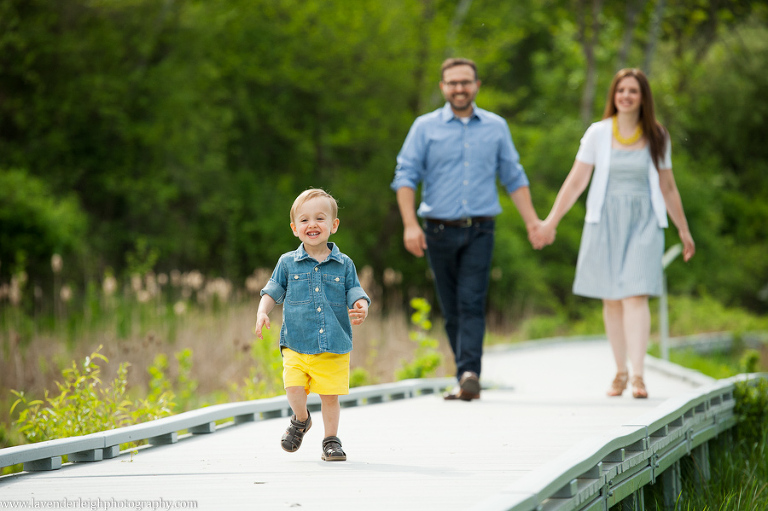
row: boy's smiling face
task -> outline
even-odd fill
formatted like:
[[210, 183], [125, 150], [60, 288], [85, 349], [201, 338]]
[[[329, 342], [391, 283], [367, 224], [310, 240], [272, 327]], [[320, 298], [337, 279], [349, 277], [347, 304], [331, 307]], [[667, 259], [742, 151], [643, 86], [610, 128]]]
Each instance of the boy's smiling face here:
[[330, 235], [337, 231], [339, 223], [339, 219], [334, 217], [330, 202], [327, 198], [321, 197], [316, 197], [306, 201], [296, 209], [293, 220], [290, 224], [293, 232], [305, 245], [305, 250], [309, 251], [313, 248], [325, 248]]

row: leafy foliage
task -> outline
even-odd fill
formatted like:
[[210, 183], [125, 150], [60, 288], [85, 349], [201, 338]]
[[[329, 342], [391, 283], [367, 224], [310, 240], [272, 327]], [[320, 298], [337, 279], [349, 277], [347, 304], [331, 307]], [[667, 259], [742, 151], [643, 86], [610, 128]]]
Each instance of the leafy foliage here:
[[442, 362], [442, 356], [437, 350], [438, 340], [428, 335], [432, 327], [432, 323], [429, 317], [432, 308], [429, 302], [422, 298], [413, 298], [410, 303], [414, 311], [411, 316], [411, 322], [414, 327], [409, 334], [410, 339], [418, 344], [412, 361], [403, 363], [403, 367], [396, 372], [396, 379], [401, 380], [415, 378], [426, 378], [432, 376]]
[[100, 348], [78, 365], [73, 361], [71, 367], [62, 371], [63, 383], [57, 383], [59, 393], [51, 396], [46, 390], [44, 399], [30, 399], [21, 391], [11, 390], [18, 398], [11, 407], [11, 414], [21, 405], [16, 423], [28, 442], [32, 443], [59, 438], [82, 435], [122, 427], [155, 419], [170, 415], [175, 405], [173, 392], [164, 384], [158, 383], [164, 380], [160, 369], [154, 366], [150, 369], [155, 377], [155, 388], [146, 399], [132, 401], [126, 395], [128, 363], [120, 364], [115, 380], [108, 386], [103, 386], [100, 378], [101, 368], [98, 362], [108, 363], [107, 357], [99, 353]]
[[[521, 0], [513, 3], [377, 0], [244, 0], [155, 2], [0, 0], [0, 267], [4, 277], [23, 269], [43, 290], [52, 288], [47, 266], [53, 251], [78, 253], [66, 270], [69, 279], [86, 285], [110, 271], [119, 279], [137, 271], [199, 270], [237, 280], [272, 262], [297, 242], [287, 227], [287, 212], [294, 197], [308, 186], [324, 187], [339, 199], [342, 227], [334, 240], [356, 261], [370, 265], [378, 278], [390, 267], [402, 272], [403, 305], [413, 296], [425, 296], [431, 286], [422, 267], [403, 249], [395, 196], [389, 189], [395, 157], [413, 118], [440, 105], [438, 65], [449, 54], [476, 59], [483, 83], [477, 103], [507, 118], [541, 216], [545, 215], [573, 161], [583, 129], [580, 107], [590, 75], [580, 30], [583, 2]], [[633, 2], [634, 16], [624, 5], [605, 2], [595, 19], [593, 119], [599, 116], [608, 82], [619, 64], [649, 68], [660, 118], [672, 133], [674, 170], [700, 254], [689, 264], [670, 267], [670, 288], [673, 293], [714, 296], [718, 301], [765, 313], [768, 301], [766, 147], [761, 138], [768, 105], [764, 98], [768, 9], [763, 2], [670, 0], [663, 2]], [[507, 199], [499, 224], [495, 266], [500, 272], [490, 292], [489, 309], [513, 322], [539, 312], [573, 320], [583, 315], [583, 304], [569, 292], [583, 220], [583, 201], [561, 222], [556, 244], [538, 253], [529, 248], [521, 220]]]
[[768, 430], [768, 380], [762, 377], [755, 385], [747, 382], [740, 382], [737, 386], [734, 395], [736, 405], [735, 412], [739, 419], [739, 424], [736, 430], [737, 438], [744, 441], [749, 446], [756, 446], [761, 442], [765, 443]]
[[10, 263], [0, 267], [0, 276], [23, 271], [34, 275], [48, 273], [51, 256], [56, 253], [77, 253], [85, 242], [87, 219], [74, 195], [57, 196], [46, 181], [21, 170], [10, 170], [0, 169], [0, 261]]
[[237, 399], [250, 400], [276, 396], [283, 392], [282, 365], [282, 358], [278, 341], [272, 331], [264, 329], [262, 339], [255, 338], [251, 344], [250, 355], [252, 362], [248, 377], [239, 384], [233, 384], [229, 387], [231, 392]]

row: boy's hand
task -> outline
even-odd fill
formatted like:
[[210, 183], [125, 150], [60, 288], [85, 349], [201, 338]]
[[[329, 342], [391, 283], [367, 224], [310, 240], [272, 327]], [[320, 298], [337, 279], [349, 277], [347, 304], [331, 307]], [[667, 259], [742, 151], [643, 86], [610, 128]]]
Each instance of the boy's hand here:
[[257, 322], [254, 331], [259, 339], [263, 339], [262, 330], [265, 325], [267, 329], [271, 329], [271, 327], [268, 315], [264, 313], [257, 313]]
[[358, 325], [363, 323], [366, 318], [368, 314], [368, 301], [364, 299], [360, 299], [354, 303], [353, 308], [349, 310], [349, 314], [350, 320], [352, 325]]

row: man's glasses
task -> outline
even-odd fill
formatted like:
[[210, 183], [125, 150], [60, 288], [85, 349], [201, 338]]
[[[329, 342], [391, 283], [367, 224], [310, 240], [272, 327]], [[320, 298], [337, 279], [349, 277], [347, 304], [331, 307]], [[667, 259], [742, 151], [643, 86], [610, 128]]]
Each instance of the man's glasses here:
[[466, 80], [462, 81], [453, 81], [445, 82], [444, 80], [443, 84], [449, 88], [456, 89], [458, 86], [462, 86], [463, 88], [467, 88], [474, 84], [477, 81], [473, 80]]

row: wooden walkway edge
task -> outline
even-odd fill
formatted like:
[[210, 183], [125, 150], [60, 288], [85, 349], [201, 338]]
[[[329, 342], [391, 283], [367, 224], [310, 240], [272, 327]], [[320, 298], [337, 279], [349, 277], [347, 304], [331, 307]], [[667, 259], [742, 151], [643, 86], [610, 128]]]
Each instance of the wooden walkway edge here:
[[21, 473], [0, 478], [0, 502], [64, 501], [100, 502], [113, 509], [146, 500], [172, 509], [175, 503], [187, 508], [220, 510], [300, 508], [306, 510], [431, 510], [489, 509], [514, 483], [531, 479], [564, 457], [624, 424], [628, 424], [712, 380], [677, 366], [649, 358], [646, 376], [650, 399], [605, 398], [605, 391], [613, 376], [612, 358], [606, 340], [586, 340], [574, 342], [530, 344], [515, 349], [499, 348], [488, 349], [484, 358], [482, 399], [469, 403], [444, 401], [436, 394], [342, 409], [340, 433], [349, 461], [329, 464], [320, 460], [322, 421], [318, 419], [298, 452], [289, 454], [280, 449], [279, 440], [288, 420], [283, 417], [222, 428], [213, 435], [185, 435], [175, 444], [140, 448], [97, 463], [69, 464], [54, 472]]

